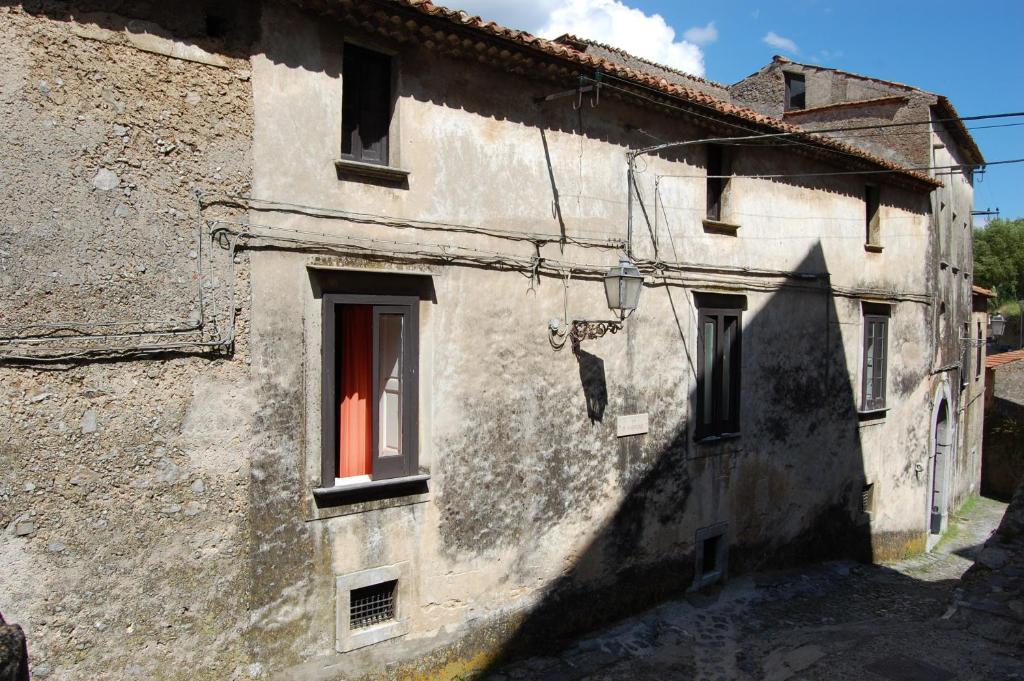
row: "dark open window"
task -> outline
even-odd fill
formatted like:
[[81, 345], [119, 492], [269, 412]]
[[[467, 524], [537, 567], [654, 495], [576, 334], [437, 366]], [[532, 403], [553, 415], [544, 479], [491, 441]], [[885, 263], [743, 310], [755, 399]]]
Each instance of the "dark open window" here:
[[745, 301], [742, 296], [730, 296], [707, 294], [697, 294], [698, 313], [697, 354], [698, 359], [695, 434], [698, 439], [739, 432], [739, 413], [741, 378], [741, 319]]
[[707, 196], [707, 206], [706, 217], [710, 220], [719, 221], [723, 220], [723, 197], [728, 180], [725, 176], [729, 174], [729, 160], [727, 152], [719, 145], [707, 145], [707, 164], [706, 168], [707, 180], [706, 192]]
[[865, 212], [865, 234], [866, 244], [876, 246], [881, 246], [879, 207], [880, 208], [879, 187], [875, 185], [866, 185], [864, 194]]
[[418, 318], [418, 299], [410, 296], [379, 296], [344, 294], [324, 294], [323, 301], [322, 389], [323, 433], [322, 482], [325, 488], [349, 481], [395, 479], [417, 474]]
[[350, 160], [383, 165], [388, 165], [388, 133], [390, 125], [392, 108], [391, 85], [391, 57], [346, 43], [343, 54], [342, 131], [342, 157]]
[[975, 374], [975, 380], [980, 379], [982, 372], [984, 345], [984, 338], [982, 324], [979, 320], [977, 324], [976, 351]]
[[806, 107], [806, 93], [805, 78], [803, 74], [788, 73], [784, 73], [785, 87], [785, 110], [802, 109]]
[[862, 394], [861, 405], [862, 411], [883, 410], [886, 406], [887, 358], [887, 345], [890, 308], [886, 305], [864, 303], [864, 336], [861, 390]]
[[960, 391], [964, 390], [967, 386], [969, 382], [970, 368], [970, 359], [971, 355], [970, 348], [970, 325], [968, 321], [963, 324], [962, 339], [961, 343], [962, 349], [960, 379]]

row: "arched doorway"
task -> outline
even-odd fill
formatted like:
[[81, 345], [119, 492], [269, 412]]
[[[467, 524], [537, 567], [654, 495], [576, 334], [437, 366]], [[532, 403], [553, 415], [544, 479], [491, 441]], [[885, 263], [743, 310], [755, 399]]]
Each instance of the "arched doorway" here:
[[931, 471], [930, 512], [929, 531], [931, 535], [938, 535], [945, 531], [948, 520], [948, 475], [951, 465], [953, 450], [953, 430], [948, 400], [943, 397], [940, 402], [935, 414]]

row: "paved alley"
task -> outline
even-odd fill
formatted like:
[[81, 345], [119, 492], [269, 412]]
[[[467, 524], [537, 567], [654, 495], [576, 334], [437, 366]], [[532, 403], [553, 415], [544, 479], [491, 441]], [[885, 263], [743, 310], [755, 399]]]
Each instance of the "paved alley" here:
[[558, 656], [520, 661], [487, 676], [488, 681], [516, 679], [616, 681], [620, 680], [775, 681], [819, 681], [842, 679], [877, 681], [1024, 680], [1024, 652], [1019, 647], [980, 636], [970, 621], [953, 616], [960, 592], [960, 577], [969, 569], [1003, 516], [1007, 505], [981, 498], [965, 507], [942, 542], [929, 554], [888, 566], [869, 566], [846, 562], [829, 563], [805, 569], [740, 577], [714, 592], [674, 601], [576, 643]]

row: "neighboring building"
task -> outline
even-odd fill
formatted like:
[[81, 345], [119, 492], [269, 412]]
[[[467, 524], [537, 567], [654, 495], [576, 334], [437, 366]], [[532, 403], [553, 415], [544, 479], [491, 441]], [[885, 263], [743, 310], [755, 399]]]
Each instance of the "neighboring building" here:
[[[949, 99], [903, 84], [816, 65], [802, 64], [777, 55], [770, 64], [728, 88], [734, 102], [809, 130], [815, 130], [902, 165], [924, 169], [944, 184], [931, 194], [928, 290], [936, 304], [931, 307], [931, 407], [933, 430], [928, 467], [933, 521], [930, 542], [935, 542], [946, 527], [949, 514], [978, 489], [982, 419], [982, 360], [986, 325], [984, 296], [990, 292], [972, 287], [973, 261], [973, 169], [984, 166], [984, 158]], [[881, 252], [891, 238], [906, 238], [895, 229], [888, 234], [873, 217], [867, 223], [866, 250]], [[868, 209], [885, 201], [882, 188], [869, 180], [864, 189]]]
[[981, 491], [988, 496], [1009, 501], [1018, 486], [1024, 482], [1024, 349], [987, 356], [985, 360], [985, 408], [984, 441], [982, 464]]
[[[921, 551], [954, 502], [974, 483], [963, 410], [981, 410], [958, 335], [970, 313], [969, 236], [939, 240], [932, 217], [937, 194], [969, 202], [967, 189], [887, 157], [730, 103], [721, 85], [669, 79], [657, 67], [579, 39], [542, 40], [415, 0], [188, 2], [169, 7], [38, 1], [0, 8], [4, 174], [0, 228], [0, 390], [7, 417], [0, 428], [0, 611], [25, 627], [34, 668], [61, 679], [232, 679], [453, 678], [734, 573], [842, 556], [881, 561]], [[618, 327], [606, 306], [604, 276], [626, 252], [645, 278], [639, 308]], [[799, 145], [731, 146], [701, 139], [796, 132]], [[656, 139], [691, 143], [641, 155], [628, 193], [626, 156]]]

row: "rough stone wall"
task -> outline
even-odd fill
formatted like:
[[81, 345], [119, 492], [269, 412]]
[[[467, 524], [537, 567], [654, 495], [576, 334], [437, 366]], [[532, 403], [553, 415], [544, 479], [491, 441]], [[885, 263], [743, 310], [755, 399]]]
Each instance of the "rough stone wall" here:
[[[247, 441], [252, 420], [247, 344], [243, 333], [230, 359], [185, 352], [135, 360], [0, 367], [0, 611], [25, 627], [34, 679], [182, 679], [247, 677], [246, 627], [249, 534]], [[119, 329], [140, 330], [137, 319], [197, 321], [197, 210], [193, 190], [244, 191], [249, 186], [252, 113], [247, 60], [216, 54], [223, 68], [154, 53], [176, 43], [128, 31], [128, 21], [153, 19], [132, 3], [123, 4], [129, 17], [55, 2], [0, 7], [0, 112], [5, 160], [0, 195], [0, 320], [6, 335], [31, 322], [128, 323]], [[216, 253], [205, 281], [208, 303], [224, 301], [224, 254]], [[247, 288], [243, 261], [237, 285], [240, 329], [248, 322]]]
[[[929, 106], [934, 103], [935, 96], [852, 77], [837, 72], [797, 64], [773, 62], [760, 71], [730, 86], [729, 90], [734, 102], [810, 130], [845, 128], [929, 120]], [[844, 141], [876, 155], [912, 166], [929, 166], [931, 159], [930, 139], [927, 127], [904, 126], [900, 127], [833, 133]], [[785, 95], [784, 76], [786, 72], [803, 73], [806, 84], [806, 110], [784, 111]], [[906, 99], [852, 107], [817, 109], [831, 105], [894, 96]]]

